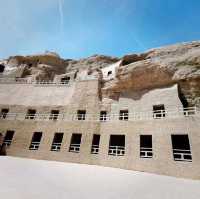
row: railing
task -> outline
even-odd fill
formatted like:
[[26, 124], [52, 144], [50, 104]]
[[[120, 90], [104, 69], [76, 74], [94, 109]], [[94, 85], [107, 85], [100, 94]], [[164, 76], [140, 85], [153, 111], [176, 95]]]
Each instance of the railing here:
[[173, 149], [173, 154], [175, 162], [176, 161], [186, 161], [191, 162], [192, 160], [191, 150], [176, 149]]
[[29, 149], [32, 150], [38, 150], [40, 143], [41, 142], [31, 142]]
[[129, 113], [120, 113], [119, 118], [119, 120], [123, 120], [127, 121], [129, 118]]
[[80, 144], [71, 144], [69, 150], [71, 152], [79, 153], [80, 149]]
[[59, 115], [60, 114], [50, 114], [49, 120], [57, 120]]
[[36, 115], [34, 114], [27, 114], [25, 117], [25, 119], [35, 119]]
[[[119, 114], [113, 114], [105, 115], [107, 116], [102, 118], [105, 120], [101, 120], [103, 119], [99, 117], [99, 114], [87, 114], [87, 117], [86, 114], [70, 114], [66, 113], [60, 114], [43, 114], [39, 113], [33, 114], [28, 115], [23, 113], [8, 113], [0, 115], [0, 119], [5, 120], [24, 120], [45, 121], [97, 121], [103, 122], [116, 121], [120, 121], [118, 120], [125, 122], [128, 120], [124, 119], [124, 120], [119, 119]], [[194, 117], [200, 117], [200, 109], [196, 107], [191, 107], [189, 108], [184, 108], [186, 109], [181, 108], [165, 110], [166, 111], [161, 114], [165, 114], [165, 117], [160, 117], [160, 115], [159, 114], [159, 119], [175, 118]], [[128, 121], [137, 121], [148, 120], [152, 120], [156, 118], [153, 114], [152, 116], [152, 111], [147, 111], [145, 112], [139, 112], [129, 113]]]
[[119, 156], [124, 156], [125, 152], [125, 146], [109, 146], [108, 154], [110, 155]]
[[4, 142], [3, 142], [7, 148], [8, 147], [11, 145], [12, 140], [4, 140]]
[[94, 154], [98, 154], [99, 152], [99, 145], [92, 145], [91, 149], [91, 153]]
[[152, 148], [142, 147], [140, 149], [140, 157], [143, 158], [152, 158], [153, 156]]
[[86, 118], [86, 114], [77, 114], [77, 120], [85, 120]]
[[53, 143], [51, 147], [51, 151], [60, 151], [61, 147], [61, 143]]
[[157, 119], [164, 118], [166, 115], [166, 111], [164, 110], [155, 110], [157, 111], [153, 111], [153, 118]]
[[68, 85], [71, 83], [68, 81], [62, 81], [58, 82], [48, 81], [35, 81], [24, 78], [6, 78], [0, 77], [0, 84], [32, 84], [37, 86], [38, 85], [45, 85], [43, 86], [48, 85]]
[[100, 119], [99, 120], [103, 122], [109, 120], [109, 116], [105, 114], [104, 115], [100, 115]]

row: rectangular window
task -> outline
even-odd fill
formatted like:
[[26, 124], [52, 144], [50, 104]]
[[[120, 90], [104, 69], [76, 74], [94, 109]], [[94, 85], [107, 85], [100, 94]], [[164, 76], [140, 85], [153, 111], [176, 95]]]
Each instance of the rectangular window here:
[[61, 78], [61, 84], [68, 84], [70, 80], [70, 77], [65, 77]]
[[140, 135], [140, 157], [143, 158], [151, 158], [153, 157], [152, 144], [152, 135]]
[[85, 120], [86, 112], [86, 110], [78, 110], [77, 113], [77, 119], [80, 120]]
[[163, 104], [159, 105], [153, 105], [153, 118], [158, 119], [165, 117], [165, 108]]
[[29, 109], [27, 112], [25, 119], [35, 119], [36, 112], [37, 111], [33, 109]]
[[192, 156], [190, 147], [189, 138], [187, 134], [184, 134], [180, 135], [176, 134], [177, 135], [171, 135], [172, 143], [173, 152], [173, 156], [175, 161], [187, 161], [191, 162], [192, 160]]
[[69, 150], [71, 152], [79, 153], [80, 151], [81, 140], [82, 134], [72, 134], [70, 147]]
[[109, 155], [120, 156], [124, 156], [125, 152], [125, 135], [110, 135], [109, 148], [108, 153]]
[[4, 119], [6, 118], [9, 111], [9, 109], [2, 109], [1, 112], [1, 118]]
[[60, 151], [63, 137], [63, 133], [55, 133], [54, 136], [51, 148], [51, 151]]
[[98, 134], [94, 134], [93, 137], [91, 151], [92, 154], [98, 154], [99, 152], [99, 147], [100, 139], [100, 135]]
[[57, 120], [59, 115], [59, 110], [52, 110], [50, 115], [49, 120]]
[[34, 132], [32, 138], [31, 143], [29, 147], [30, 150], [38, 150], [42, 136], [42, 132]]
[[119, 116], [119, 120], [128, 120], [128, 110], [120, 110]]
[[107, 112], [105, 111], [101, 111], [100, 114], [100, 121], [106, 121], [107, 119]]
[[14, 134], [14, 131], [10, 130], [9, 129], [6, 133], [6, 134], [4, 138], [4, 142], [3, 142], [6, 146], [10, 146], [11, 145]]

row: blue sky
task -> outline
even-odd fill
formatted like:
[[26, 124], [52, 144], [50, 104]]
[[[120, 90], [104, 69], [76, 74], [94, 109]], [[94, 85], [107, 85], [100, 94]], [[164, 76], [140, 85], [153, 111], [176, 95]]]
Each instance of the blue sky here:
[[1, 9], [0, 14], [0, 59], [19, 54], [25, 55], [39, 53], [43, 52], [47, 50], [57, 52], [62, 58], [77, 58], [86, 57], [95, 54], [102, 54], [116, 56], [121, 56], [125, 54], [139, 52], [152, 48], [175, 43], [200, 39], [200, 0], [1, 0], [0, 5]]

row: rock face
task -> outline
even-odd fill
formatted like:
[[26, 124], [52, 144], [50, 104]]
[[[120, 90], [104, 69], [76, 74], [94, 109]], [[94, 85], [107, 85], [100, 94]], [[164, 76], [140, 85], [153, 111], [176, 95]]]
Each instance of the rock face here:
[[123, 56], [121, 64], [117, 70], [116, 78], [110, 81], [106, 82], [103, 91], [107, 95], [124, 91], [125, 90], [142, 90], [168, 86], [177, 83], [179, 87], [179, 93], [180, 97], [185, 106], [192, 105], [200, 105], [200, 42], [194, 42], [188, 43], [175, 45], [151, 50], [145, 53], [137, 55], [133, 54], [134, 55]]
[[[179, 94], [184, 106], [196, 105], [200, 106], [200, 41], [180, 44], [154, 49], [144, 53], [127, 55], [121, 58], [112, 57], [100, 55], [95, 55], [84, 59], [76, 60], [69, 59], [65, 60], [59, 57], [57, 54], [49, 52], [41, 55], [25, 56], [16, 56], [8, 58], [6, 61], [0, 63], [5, 66], [4, 76], [13, 77], [31, 77], [37, 80], [53, 80], [54, 76], [68, 73], [73, 71], [78, 72], [87, 70], [88, 75], [97, 72], [99, 75], [100, 89], [102, 96], [116, 99], [122, 91], [128, 91], [149, 90], [154, 88], [165, 87], [177, 83], [179, 88]], [[103, 77], [101, 69], [119, 61], [121, 60], [120, 65], [116, 69], [114, 78], [108, 79], [103, 79]]]

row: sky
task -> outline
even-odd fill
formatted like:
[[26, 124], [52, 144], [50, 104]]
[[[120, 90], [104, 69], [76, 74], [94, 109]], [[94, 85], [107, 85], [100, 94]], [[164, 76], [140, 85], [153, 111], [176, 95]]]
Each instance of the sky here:
[[46, 51], [52, 51], [57, 53], [62, 57], [67, 59], [70, 58], [77, 59], [90, 56], [96, 54], [101, 54], [120, 57], [126, 54], [142, 52], [152, 48], [176, 43], [196, 40], [200, 40], [200, 0], [0, 0], [0, 59], [15, 55], [28, 55], [42, 53]]

